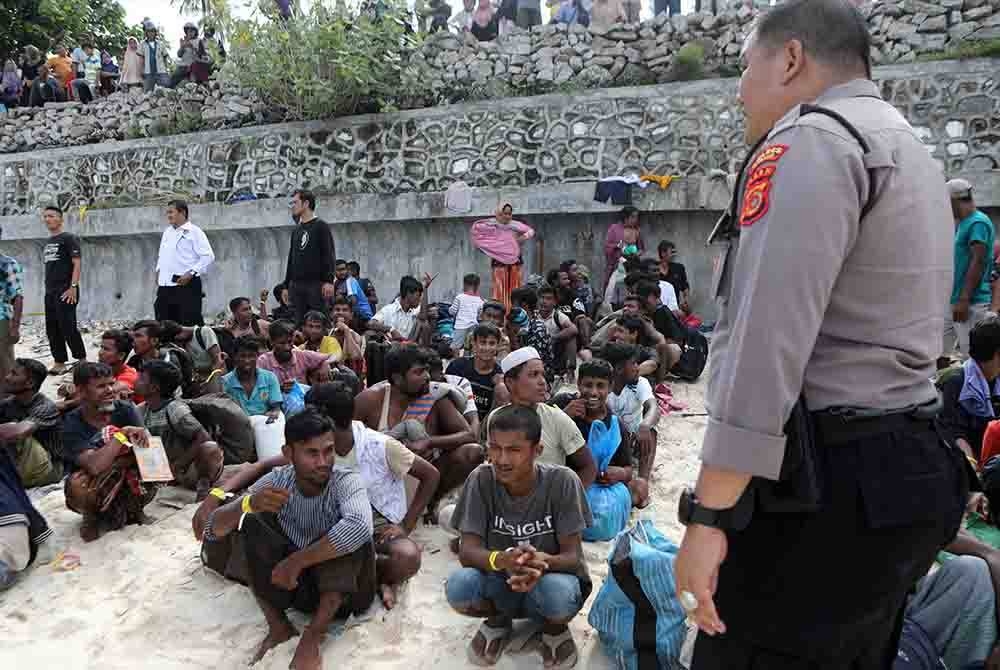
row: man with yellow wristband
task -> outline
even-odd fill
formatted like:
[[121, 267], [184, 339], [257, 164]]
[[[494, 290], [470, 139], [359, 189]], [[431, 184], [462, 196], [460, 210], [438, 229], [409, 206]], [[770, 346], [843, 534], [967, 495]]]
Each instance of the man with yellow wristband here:
[[[314, 614], [311, 623], [303, 632], [290, 667], [316, 669], [322, 668], [321, 645], [330, 623], [337, 614], [358, 614], [369, 607], [376, 593], [372, 509], [360, 476], [352, 470], [335, 468], [334, 425], [329, 418], [309, 408], [287, 420], [283, 456], [292, 464], [278, 467], [251, 486], [247, 494], [216, 509], [209, 517], [204, 532], [206, 544], [214, 543], [237, 530], [242, 535], [249, 583], [270, 628], [253, 661], [260, 660], [270, 649], [298, 635], [285, 613], [290, 608]], [[212, 496], [227, 497], [220, 490], [212, 490]]]
[[541, 420], [534, 409], [511, 404], [491, 414], [488, 448], [489, 462], [479, 467], [469, 476], [451, 519], [453, 526], [462, 534], [460, 560], [463, 567], [450, 575], [445, 587], [449, 603], [458, 613], [486, 619], [468, 646], [469, 661], [477, 665], [495, 665], [509, 640], [513, 619], [532, 619], [541, 623], [542, 655], [546, 668], [571, 668], [577, 661], [577, 648], [567, 625], [582, 607], [592, 588], [581, 549], [581, 533], [593, 521], [580, 478], [566, 466], [537, 462], [541, 454]]

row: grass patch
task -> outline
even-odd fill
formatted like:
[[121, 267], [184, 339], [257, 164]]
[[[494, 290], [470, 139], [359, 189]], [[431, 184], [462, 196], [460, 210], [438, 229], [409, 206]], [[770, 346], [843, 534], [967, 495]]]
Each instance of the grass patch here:
[[917, 60], [921, 62], [947, 60], [964, 60], [977, 58], [1000, 57], [1000, 39], [993, 39], [989, 40], [975, 40], [963, 41], [960, 45], [941, 51], [919, 55]]

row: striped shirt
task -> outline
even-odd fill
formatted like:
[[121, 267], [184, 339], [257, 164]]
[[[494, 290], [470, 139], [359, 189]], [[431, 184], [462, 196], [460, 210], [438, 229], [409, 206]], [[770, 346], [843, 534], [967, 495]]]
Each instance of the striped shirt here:
[[[307, 497], [297, 487], [294, 466], [286, 465], [275, 469], [252, 485], [248, 491], [250, 495], [269, 487], [290, 491], [289, 500], [277, 514], [278, 523], [296, 549], [303, 549], [325, 535], [340, 555], [350, 554], [373, 540], [373, 523], [371, 506], [361, 478], [354, 470], [335, 467], [325, 489], [319, 496]], [[210, 541], [218, 539], [212, 532], [213, 513], [206, 527], [205, 538]]]

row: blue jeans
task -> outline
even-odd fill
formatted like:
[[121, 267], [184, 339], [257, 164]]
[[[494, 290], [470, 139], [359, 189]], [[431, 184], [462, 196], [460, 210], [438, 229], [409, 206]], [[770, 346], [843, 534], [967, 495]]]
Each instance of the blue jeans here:
[[500, 615], [514, 619], [531, 619], [541, 621], [567, 621], [576, 615], [584, 605], [579, 579], [574, 575], [562, 573], [551, 573], [544, 575], [529, 593], [516, 593], [508, 586], [506, 573], [485, 573], [473, 568], [461, 568], [451, 574], [446, 583], [446, 594], [449, 604], [458, 611], [474, 609], [485, 601], [491, 602]]

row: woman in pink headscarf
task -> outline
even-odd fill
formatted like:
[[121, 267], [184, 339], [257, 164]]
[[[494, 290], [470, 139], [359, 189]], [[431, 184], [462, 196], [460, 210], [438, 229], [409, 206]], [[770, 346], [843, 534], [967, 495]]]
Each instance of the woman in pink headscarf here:
[[143, 84], [144, 60], [139, 50], [138, 40], [134, 37], [129, 37], [126, 50], [123, 54], [121, 61], [121, 87], [126, 91], [134, 87], [137, 87]]
[[534, 237], [534, 229], [522, 222], [513, 220], [513, 213], [511, 204], [504, 204], [492, 218], [479, 220], [474, 223], [471, 230], [472, 243], [492, 259], [492, 298], [504, 304], [508, 312], [511, 306], [510, 293], [521, 285], [522, 273], [521, 243]]

